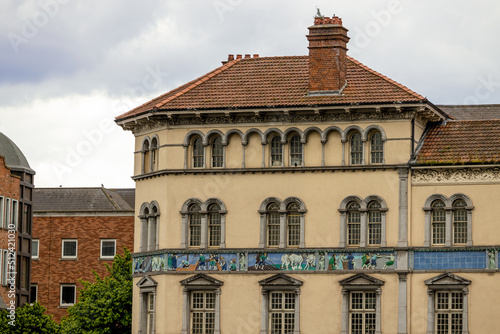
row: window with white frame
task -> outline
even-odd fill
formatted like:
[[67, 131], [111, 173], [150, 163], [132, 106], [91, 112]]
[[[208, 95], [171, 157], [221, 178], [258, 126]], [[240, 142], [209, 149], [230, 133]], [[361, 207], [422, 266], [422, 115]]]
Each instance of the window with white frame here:
[[31, 253], [32, 259], [39, 259], [39, 239], [32, 239], [32, 248]]
[[432, 203], [432, 245], [444, 245], [446, 238], [446, 219], [445, 204], [442, 200], [437, 200]]
[[208, 206], [208, 238], [210, 247], [219, 247], [221, 242], [221, 218], [220, 209], [219, 205], [214, 203]]
[[145, 138], [143, 143], [142, 152], [142, 173], [149, 173], [151, 168], [151, 167], [150, 144], [149, 139], [150, 138]]
[[139, 325], [139, 332], [147, 334], [151, 334], [155, 333], [156, 323], [156, 291], [157, 283], [154, 279], [149, 276], [143, 276], [136, 285], [139, 289], [139, 306], [140, 310]]
[[72, 259], [76, 259], [77, 257], [77, 239], [62, 239], [62, 258]]
[[5, 228], [4, 215], [4, 205], [5, 205], [4, 201], [4, 197], [2, 196], [0, 196], [0, 228]]
[[220, 299], [222, 282], [204, 274], [197, 274], [180, 282], [184, 287], [183, 292], [184, 296], [183, 311], [183, 320], [181, 334], [185, 334], [189, 333], [196, 334], [207, 334], [220, 333]]
[[383, 156], [383, 144], [382, 135], [380, 131], [373, 131], [370, 136], [370, 152], [371, 158], [370, 160], [372, 164], [376, 164], [385, 162], [384, 161]]
[[223, 202], [216, 198], [211, 198], [203, 202], [199, 199], [191, 198], [184, 203], [180, 212], [182, 216], [182, 225], [181, 248], [198, 248], [205, 249], [209, 247], [216, 247], [225, 248], [225, 216], [227, 212]]
[[359, 203], [355, 202], [350, 202], [347, 207], [347, 238], [349, 246], [355, 246], [360, 244], [361, 236], [361, 215], [360, 210], [359, 212], [360, 207]]
[[116, 239], [101, 239], [100, 256], [101, 258], [106, 259], [113, 259], [116, 253]]
[[300, 245], [300, 225], [301, 215], [299, 212], [300, 207], [296, 202], [288, 203], [287, 210], [287, 229], [288, 231], [287, 236], [287, 240], [288, 246], [292, 247]]
[[158, 141], [157, 137], [153, 137], [151, 141], [150, 153], [151, 157], [150, 156], [151, 161], [151, 165], [150, 170], [153, 171], [157, 170], [158, 168], [158, 150], [159, 150], [158, 146]]
[[198, 136], [193, 139], [192, 144], [193, 150], [192, 148], [193, 156], [193, 168], [203, 168], [204, 166], [204, 147], [202, 142], [202, 138]]
[[453, 214], [453, 244], [458, 244], [463, 245], [467, 244], [467, 239], [468, 233], [467, 229], [468, 221], [468, 214], [466, 209], [467, 205], [463, 199], [458, 199], [453, 202], [452, 206]]
[[146, 299], [147, 297], [147, 329], [146, 333], [149, 334], [153, 334], [154, 332], [155, 311], [155, 294], [153, 293], [148, 293]]
[[355, 165], [356, 164], [362, 164], [363, 162], [363, 143], [360, 132], [354, 132], [350, 137], [350, 158], [351, 164]]
[[188, 213], [189, 219], [189, 247], [199, 247], [201, 243], [201, 213], [200, 215], [201, 207], [197, 204], [193, 204], [188, 208], [189, 215]]
[[290, 142], [290, 166], [294, 167], [301, 166], [302, 166], [303, 157], [302, 146], [302, 145], [299, 134], [296, 134], [291, 137]]
[[38, 299], [38, 285], [36, 284], [31, 283], [30, 288], [30, 302], [31, 304], [35, 303]]
[[468, 287], [471, 281], [450, 273], [445, 273], [424, 281], [428, 288], [428, 306], [427, 333], [432, 334], [457, 334], [468, 333], [468, 295], [469, 291]]
[[267, 209], [267, 247], [278, 247], [280, 243], [280, 213], [278, 212], [279, 208], [278, 204], [273, 202], [268, 204]]
[[75, 304], [76, 302], [76, 285], [74, 284], [61, 284], [60, 289], [60, 306], [71, 306]]
[[5, 209], [4, 222], [4, 226], [7, 230], [10, 223], [11, 219], [11, 200], [10, 198], [6, 198], [5, 201]]
[[3, 285], [5, 285], [7, 284], [8, 272], [8, 250], [3, 250], [2, 267], [2, 275], [1, 280]]
[[270, 145], [270, 150], [271, 166], [282, 166], [283, 156], [283, 149], [280, 136], [276, 135], [272, 137]]
[[368, 203], [368, 245], [371, 246], [380, 245], [382, 237], [382, 217], [381, 206], [380, 202], [374, 200]]
[[11, 222], [9, 222], [13, 225], [15, 230], [17, 230], [18, 226], [18, 215], [19, 211], [18, 204], [20, 202], [16, 201], [18, 200], [12, 199], [12, 205]]
[[223, 161], [224, 157], [223, 150], [222, 140], [220, 136], [215, 136], [217, 137], [214, 137], [211, 144], [212, 162], [212, 167], [223, 167]]
[[261, 333], [277, 334], [300, 333], [300, 287], [303, 282], [283, 274], [278, 274], [258, 282], [262, 288], [262, 310]]

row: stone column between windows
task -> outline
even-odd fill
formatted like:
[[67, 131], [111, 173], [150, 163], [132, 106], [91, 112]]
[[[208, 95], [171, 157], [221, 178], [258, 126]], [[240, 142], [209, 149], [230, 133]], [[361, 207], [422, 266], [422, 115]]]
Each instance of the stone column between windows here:
[[159, 220], [159, 216], [155, 216], [155, 224], [156, 228], [155, 235], [155, 248], [156, 250], [159, 249], [159, 225], [160, 221]]
[[387, 209], [381, 209], [381, 245], [379, 246], [384, 247], [388, 246], [387, 245], [386, 238], [386, 213]]
[[365, 158], [366, 153], [367, 149], [366, 151], [366, 144], [367, 140], [366, 138], [362, 138], [362, 165], [365, 165], [366, 163], [366, 156]]
[[376, 288], [376, 323], [375, 334], [381, 334], [381, 295], [382, 291], [379, 287], [377, 290]]
[[246, 144], [243, 144], [242, 142], [242, 168], [245, 168], [245, 152]]
[[219, 288], [215, 290], [216, 297], [215, 302], [215, 309], [214, 330], [214, 334], [219, 334], [221, 333], [220, 326], [220, 301], [221, 289]]
[[305, 248], [305, 212], [300, 212], [299, 210], [300, 214], [300, 235], [299, 244], [299, 248]]
[[188, 246], [187, 240], [188, 234], [187, 230], [188, 224], [188, 214], [186, 213], [181, 212], [182, 216], [181, 237], [181, 243], [180, 248], [183, 249], [187, 248]]
[[142, 252], [147, 251], [148, 239], [148, 218], [144, 216], [142, 216], [140, 217], [141, 225], [141, 233], [140, 248], [140, 252]]
[[302, 147], [302, 157], [301, 166], [304, 167], [305, 165], [305, 141], [301, 143]]
[[340, 237], [339, 247], [346, 247], [346, 210], [339, 210], [340, 214], [341, 212], [340, 219], [340, 232], [339, 239]]
[[431, 209], [429, 208], [424, 208], [425, 216], [425, 228], [424, 243], [424, 247], [430, 247], [431, 243], [431, 228], [432, 230], [431, 223]]
[[398, 169], [399, 179], [399, 234], [398, 247], [408, 247], [408, 170], [405, 168]]
[[366, 209], [359, 209], [360, 215], [360, 247], [366, 247], [367, 243], [367, 216], [368, 210]]
[[184, 169], [187, 169], [188, 152], [188, 146], [184, 146], [183, 144], [184, 152]]
[[150, 332], [151, 334], [155, 334], [156, 332], [155, 328], [156, 326], [156, 290], [155, 290], [152, 292], [153, 296], [153, 314], [152, 321], [150, 325], [151, 326], [151, 330]]
[[433, 290], [429, 290], [427, 291], [428, 295], [428, 305], [427, 324], [427, 334], [433, 334], [434, 332], [434, 320], [435, 322], [434, 315], [434, 292]]
[[260, 217], [260, 235], [259, 248], [264, 248], [266, 244], [266, 222], [267, 218], [266, 216], [266, 212], [259, 211]]
[[267, 290], [263, 290], [261, 291], [262, 297], [261, 320], [261, 329], [260, 334], [268, 334], [268, 321], [269, 317], [268, 302], [268, 295], [269, 295]]
[[147, 250], [149, 251], [154, 250], [154, 248], [156, 244], [156, 218], [155, 216], [152, 216], [148, 217], [148, 243]]
[[141, 174], [144, 174], [145, 172], [145, 155], [146, 151], [142, 150], [141, 153]]
[[324, 167], [325, 165], [325, 144], [327, 144], [323, 141], [321, 141], [322, 147], [322, 153], [321, 166]]
[[469, 294], [468, 288], [463, 288], [462, 293], [463, 291], [463, 309], [462, 330], [462, 334], [467, 334], [469, 333], [468, 328], [468, 292]]
[[286, 220], [287, 218], [286, 211], [280, 211], [282, 210], [279, 211], [280, 215], [280, 237], [279, 248], [285, 248], [287, 243], [286, 238], [287, 240], [287, 224]]
[[298, 289], [295, 289], [295, 300], [294, 319], [294, 330], [293, 334], [300, 334], [300, 289], [296, 288]]
[[221, 227], [220, 244], [220, 248], [226, 248], [226, 237], [225, 239], [226, 231], [226, 212], [224, 211], [225, 212], [220, 212], [221, 216]]
[[347, 334], [348, 330], [349, 318], [348, 310], [349, 298], [349, 294], [348, 290], [344, 289], [341, 290], [342, 296], [342, 308], [341, 329], [341, 334]]
[[208, 222], [207, 211], [200, 211], [201, 219], [201, 229], [200, 244], [200, 248], [202, 249], [206, 249], [208, 244]]
[[262, 143], [262, 160], [261, 167], [264, 168], [265, 166], [265, 143]]
[[140, 334], [146, 334], [147, 328], [147, 303], [145, 299], [146, 297], [147, 299], [147, 293], [139, 292], [140, 307], [139, 320], [139, 328], [137, 333]]
[[467, 209], [467, 246], [471, 246], [473, 245], [472, 238], [472, 209], [465, 208]]
[[153, 159], [155, 152], [154, 154], [154, 149], [151, 149], [150, 152], [149, 159], [150, 161], [149, 172], [153, 172], [154, 170]]
[[344, 166], [345, 164], [345, 148], [346, 140], [344, 139], [341, 140], [342, 144], [342, 158], [341, 165]]
[[206, 163], [207, 149], [208, 143], [203, 143], [203, 169], [204, 169], [208, 168], [206, 167]]
[[281, 142], [281, 167], [284, 167], [285, 165], [285, 143], [283, 142]]
[[397, 275], [399, 279], [398, 303], [398, 334], [407, 334], [407, 273], [401, 273]]
[[188, 334], [189, 324], [190, 305], [189, 304], [189, 291], [186, 287], [183, 290], [183, 308], [182, 323], [182, 327], [181, 334]]
[[227, 143], [223, 143], [222, 145], [223, 149], [223, 155], [222, 168], [226, 168], [226, 151]]
[[452, 244], [452, 233], [453, 229], [452, 214], [452, 208], [450, 207], [445, 207], [446, 215], [446, 219], [445, 238], [445, 246], [450, 247]]

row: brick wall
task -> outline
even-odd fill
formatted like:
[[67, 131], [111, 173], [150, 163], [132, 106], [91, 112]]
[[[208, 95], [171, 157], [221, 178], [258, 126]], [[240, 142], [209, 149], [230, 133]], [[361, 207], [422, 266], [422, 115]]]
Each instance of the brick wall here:
[[[32, 284], [38, 284], [38, 301], [48, 309], [48, 313], [54, 315], [54, 319], [58, 321], [67, 313], [67, 308], [60, 308], [60, 285], [76, 283], [77, 289], [83, 288], [78, 279], [94, 282], [92, 270], [96, 271], [101, 277], [106, 275], [105, 263], [111, 264], [113, 260], [100, 260], [100, 239], [116, 239], [116, 250], [117, 254], [123, 254], [123, 247], [127, 247], [131, 252], [133, 248], [133, 228], [134, 216], [120, 217], [70, 217], [39, 217], [35, 216], [33, 226], [33, 239], [39, 239], [39, 260], [32, 260]], [[77, 260], [61, 260], [62, 239], [78, 239]]]
[[[19, 200], [20, 198], [20, 178], [11, 174], [10, 170], [5, 164], [4, 157], [0, 155], [0, 196], [4, 196], [4, 206], [5, 204], [5, 198], [9, 198]], [[4, 250], [8, 248], [8, 231], [0, 227], [0, 249]], [[7, 304], [11, 301], [8, 297], [8, 287], [4, 286], [0, 286], [0, 295], [5, 303]], [[0, 273], [2, 269], [0, 262]], [[17, 239], [17, 232], [16, 234], [15, 242]], [[0, 214], [4, 214], [4, 212], [0, 212]]]

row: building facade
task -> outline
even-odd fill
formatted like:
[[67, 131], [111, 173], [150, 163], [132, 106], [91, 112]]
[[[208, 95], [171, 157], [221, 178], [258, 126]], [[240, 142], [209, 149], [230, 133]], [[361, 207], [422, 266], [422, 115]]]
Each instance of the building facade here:
[[9, 308], [12, 304], [16, 309], [29, 301], [31, 266], [31, 243], [32, 221], [32, 201], [33, 181], [35, 172], [31, 169], [25, 156], [15, 143], [2, 133], [0, 133], [0, 280], [1, 284], [0, 293], [0, 308]]
[[133, 209], [135, 193], [134, 189], [109, 189], [103, 188], [37, 188], [34, 192], [33, 242], [31, 292], [31, 302], [36, 300], [47, 308], [47, 313], [53, 315], [57, 322], [67, 313], [67, 309], [78, 300], [78, 289], [84, 288], [79, 280], [94, 282], [93, 270], [102, 277], [107, 275], [105, 264], [112, 264], [115, 254], [123, 254], [124, 246], [131, 251], [133, 247], [134, 213]]
[[[475, 116], [471, 108], [462, 106], [438, 107], [408, 88], [376, 72], [347, 55], [347, 31], [339, 17], [316, 17], [307, 37], [309, 44], [309, 56], [268, 57], [232, 55], [217, 69], [120, 116], [116, 123], [135, 134], [136, 209], [134, 251], [133, 333], [295, 333], [387, 334], [392, 333], [494, 333], [500, 325], [493, 306], [500, 291], [498, 283], [498, 253], [500, 238], [495, 234], [497, 210], [493, 204], [500, 195], [499, 153], [500, 121], [464, 120]], [[498, 106], [492, 106], [493, 114], [500, 115]]]

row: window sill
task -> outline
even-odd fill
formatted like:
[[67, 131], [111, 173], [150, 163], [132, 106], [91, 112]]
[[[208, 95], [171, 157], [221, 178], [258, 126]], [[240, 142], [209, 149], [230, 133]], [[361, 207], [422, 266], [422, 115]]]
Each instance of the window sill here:
[[41, 259], [37, 258], [31, 258], [33, 262], [34, 261], [38, 261]]
[[101, 257], [97, 260], [102, 261], [112, 261], [114, 260], [114, 256], [112, 257]]
[[61, 258], [58, 260], [63, 261], [76, 261], [80, 259], [76, 258]]
[[67, 304], [63, 305], [59, 305], [58, 308], [63, 309], [67, 309], [75, 305], [73, 304]]

